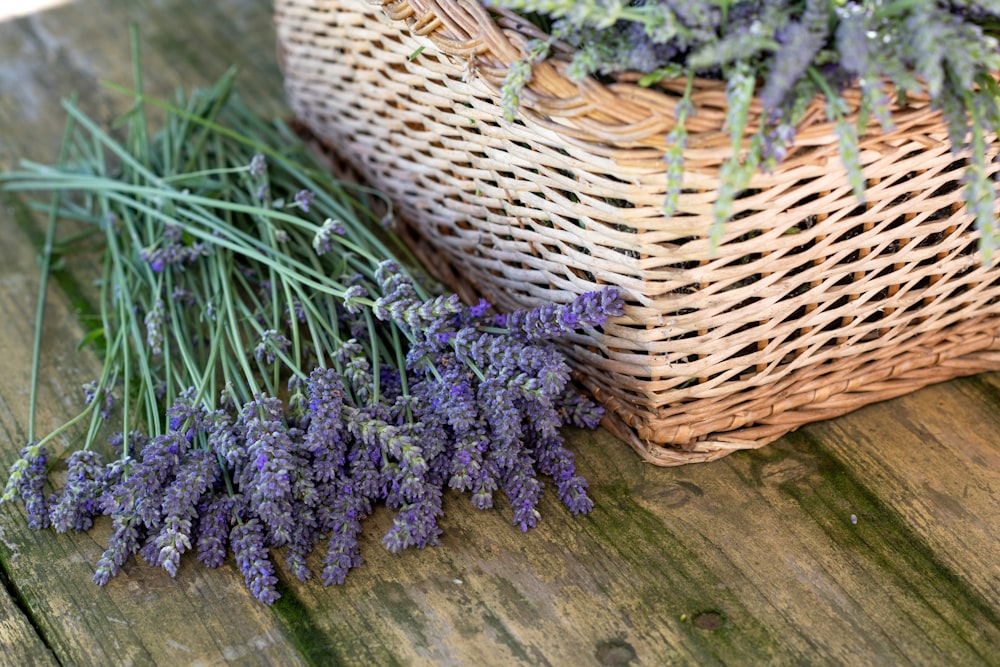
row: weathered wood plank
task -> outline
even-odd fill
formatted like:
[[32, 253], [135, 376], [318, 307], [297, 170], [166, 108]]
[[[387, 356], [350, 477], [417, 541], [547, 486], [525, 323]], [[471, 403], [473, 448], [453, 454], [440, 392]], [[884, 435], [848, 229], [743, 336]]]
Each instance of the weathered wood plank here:
[[[5, 532], [0, 555], [6, 575], [60, 663], [81, 665], [176, 664], [219, 664], [304, 665], [283, 619], [252, 599], [231, 562], [214, 572], [185, 563], [175, 581], [161, 570], [130, 562], [123, 574], [103, 589], [90, 582], [94, 564], [109, 536], [108, 522], [102, 520], [90, 534], [68, 535], [29, 531], [19, 504], [0, 509], [0, 522]], [[107, 121], [127, 107], [128, 100], [108, 94], [98, 84], [100, 79], [131, 82], [127, 21], [134, 19], [144, 27], [147, 89], [168, 95], [175, 85], [207, 85], [236, 61], [255, 71], [243, 87], [264, 111], [281, 109], [280, 81], [269, 44], [270, 16], [267, 2], [237, 0], [206, 4], [186, 2], [82, 2], [0, 25], [0, 165], [9, 166], [19, 157], [50, 161], [57, 150], [64, 118], [58, 99], [78, 91], [82, 106]], [[0, 228], [6, 232], [0, 252], [0, 378], [0, 466], [7, 470], [27, 436], [27, 394], [37, 273], [35, 252], [15, 219], [25, 213], [6, 205], [0, 212]], [[53, 287], [47, 318], [38, 430], [46, 434], [81, 407], [80, 384], [94, 378], [99, 366], [92, 355], [74, 351], [84, 334], [65, 294]], [[4, 658], [4, 664], [26, 664], [31, 655], [45, 656], [25, 633]], [[18, 615], [11, 613], [0, 637], [14, 636]]]
[[[7, 664], [29, 667], [55, 667], [58, 663], [28, 618], [19, 607], [5, 587], [0, 592], [0, 654]], [[0, 532], [0, 542], [5, 538]]]
[[149, 92], [169, 95], [177, 85], [188, 87], [213, 83], [234, 63], [246, 71], [236, 86], [261, 113], [277, 113], [285, 109], [280, 73], [276, 61], [270, 2], [266, 0], [223, 0], [207, 3], [190, 0], [160, 0], [138, 3], [127, 0], [83, 0], [0, 24], [0, 122], [7, 131], [0, 133], [0, 166], [24, 156], [49, 161], [56, 155], [64, 116], [59, 107], [60, 99], [75, 93], [80, 96], [80, 105], [97, 120], [109, 121], [129, 106], [126, 99], [109, 93], [99, 85], [105, 80], [127, 85], [132, 83], [132, 65], [129, 46], [129, 23], [134, 21], [142, 34], [143, 79]]
[[994, 662], [1000, 639], [997, 611], [951, 573], [882, 502], [858, 474], [847, 469], [808, 436], [793, 436], [760, 452], [739, 454], [711, 465], [665, 470], [641, 465], [623, 444], [602, 433], [573, 435], [581, 468], [592, 482], [597, 508], [589, 517], [572, 518], [549, 498], [542, 505], [542, 525], [524, 535], [508, 524], [503, 509], [479, 513], [461, 498], [449, 498], [442, 549], [394, 555], [384, 553], [377, 541], [388, 520], [368, 527], [363, 550], [368, 562], [339, 588], [293, 585], [295, 601], [318, 632], [312, 648], [332, 653], [348, 665], [387, 661], [450, 664], [591, 664], [634, 655], [640, 664], [726, 664], [751, 662], [773, 664], [978, 664]]
[[[21, 505], [7, 505], [0, 512], [5, 538], [0, 548], [4, 571], [60, 661], [94, 665], [218, 663], [234, 660], [248, 664], [279, 665], [301, 664], [283, 622], [250, 597], [232, 564], [211, 572], [187, 563], [174, 581], [161, 570], [133, 562], [103, 590], [92, 583], [93, 567], [111, 533], [104, 519], [90, 533], [59, 535], [28, 530]], [[31, 246], [16, 239], [0, 245], [0, 310], [5, 316], [0, 323], [0, 349], [11, 351], [0, 356], [0, 433], [0, 465], [7, 470], [25, 439], [33, 298], [36, 287]], [[79, 386], [97, 375], [98, 365], [91, 355], [76, 353], [75, 344], [84, 335], [64, 296], [55, 291], [50, 299], [38, 420], [41, 432], [58, 425], [80, 407]], [[13, 228], [9, 212], [0, 213], [0, 227]]]
[[845, 418], [815, 425], [809, 432], [850, 469], [864, 472], [881, 500], [909, 527], [922, 548], [926, 548], [977, 597], [994, 610], [1000, 610], [1000, 565], [996, 557], [1000, 539], [1000, 377], [993, 373], [960, 379], [886, 403], [874, 405]]
[[[985, 376], [937, 387], [827, 423], [808, 427], [761, 451], [742, 453], [710, 465], [664, 470], [642, 465], [626, 446], [603, 432], [570, 434], [582, 471], [590, 478], [597, 507], [592, 516], [571, 518], [549, 495], [543, 500], [541, 526], [524, 535], [509, 524], [507, 507], [480, 513], [458, 494], [447, 497], [442, 548], [389, 555], [378, 541], [390, 523], [384, 510], [366, 524], [362, 549], [367, 562], [339, 588], [283, 579], [282, 598], [271, 610], [250, 600], [231, 564], [212, 572], [186, 561], [176, 579], [134, 562], [104, 590], [89, 581], [108, 531], [106, 522], [84, 536], [28, 531], [19, 506], [0, 508], [0, 561], [57, 659], [73, 664], [586, 664], [1000, 664], [1000, 574], [993, 558], [1000, 542], [999, 484], [1000, 378]], [[0, 24], [0, 167], [21, 155], [51, 160], [63, 122], [55, 100], [76, 89], [84, 106], [107, 121], [125, 106], [96, 87], [97, 80], [130, 81], [126, 21], [135, 17], [144, 28], [147, 87], [157, 92], [211, 81], [235, 61], [244, 68], [241, 86], [263, 112], [283, 109], [267, 2], [254, 0], [129, 2], [125, 0], [85, 0], [29, 19]], [[13, 210], [0, 211], [0, 227], [9, 231], [0, 256], [0, 466], [8, 466], [24, 440], [35, 271], [29, 242], [14, 230]], [[53, 289], [39, 430], [55, 427], [79, 406], [78, 389], [97, 369], [95, 360], [72, 349], [82, 334], [65, 294]], [[11, 632], [24, 656], [39, 655], [37, 633], [22, 615]]]

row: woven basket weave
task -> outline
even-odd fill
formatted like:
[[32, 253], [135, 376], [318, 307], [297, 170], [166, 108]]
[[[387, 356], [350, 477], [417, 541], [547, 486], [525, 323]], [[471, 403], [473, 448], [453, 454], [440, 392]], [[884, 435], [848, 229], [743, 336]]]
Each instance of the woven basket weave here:
[[571, 82], [561, 60], [538, 65], [514, 123], [503, 121], [499, 92], [507, 66], [519, 58], [536, 30], [513, 14], [488, 12], [470, 0], [412, 0], [370, 5], [358, 0], [276, 0], [276, 21], [286, 86], [295, 115], [327, 144], [348, 158], [371, 184], [388, 192], [413, 231], [416, 250], [455, 289], [469, 297], [481, 294], [503, 309], [563, 300], [605, 284], [619, 285], [628, 300], [625, 316], [567, 340], [566, 348], [583, 384], [610, 409], [605, 424], [653, 464], [666, 465], [712, 460], [736, 450], [761, 446], [797, 427], [957, 376], [1000, 368], [1000, 274], [980, 264], [976, 233], [962, 207], [960, 187], [965, 160], [951, 153], [941, 119], [922, 98], [894, 110], [896, 128], [888, 134], [873, 126], [861, 139], [861, 160], [868, 185], [866, 205], [853, 198], [821, 100], [815, 101], [799, 128], [795, 147], [774, 173], [757, 175], [737, 202], [720, 247], [713, 251], [707, 239], [720, 164], [730, 155], [722, 82], [697, 81], [678, 214], [666, 219], [661, 212], [667, 186], [662, 153], [684, 82], [643, 89], [626, 76], [610, 85]]

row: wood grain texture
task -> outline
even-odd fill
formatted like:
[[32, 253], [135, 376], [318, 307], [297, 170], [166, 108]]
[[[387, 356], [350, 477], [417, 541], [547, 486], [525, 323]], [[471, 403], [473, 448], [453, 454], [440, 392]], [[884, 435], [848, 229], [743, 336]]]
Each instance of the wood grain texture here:
[[[186, 562], [174, 581], [165, 572], [130, 561], [123, 574], [103, 589], [91, 583], [95, 563], [110, 535], [109, 522], [101, 520], [91, 533], [62, 535], [28, 530], [19, 504], [0, 508], [0, 523], [5, 535], [0, 554], [9, 583], [27, 607], [35, 633], [42, 634], [61, 663], [85, 665], [211, 664], [303, 665], [282, 619], [247, 594], [241, 576], [231, 563], [213, 572]], [[241, 83], [263, 114], [281, 110], [280, 81], [267, 41], [270, 11], [268, 2], [232, 1], [207, 3], [153, 2], [84, 2], [0, 24], [0, 152], [0, 165], [11, 166], [19, 157], [50, 161], [57, 150], [64, 120], [59, 100], [77, 92], [82, 107], [106, 122], [129, 106], [127, 99], [105, 92], [99, 80], [131, 83], [128, 21], [138, 21], [143, 35], [147, 90], [168, 95], [175, 85], [209, 85], [233, 63], [243, 63], [255, 73]], [[0, 247], [0, 449], [0, 464], [6, 471], [26, 439], [33, 313], [38, 280], [34, 246], [18, 227], [26, 213], [7, 198], [0, 212], [5, 241]], [[48, 304], [37, 432], [46, 434], [82, 408], [80, 385], [94, 378], [100, 366], [92, 354], [74, 350], [84, 334], [69, 297], [53, 285]], [[3, 664], [29, 664], [13, 657], [44, 659], [29, 631], [16, 635], [18, 615], [12, 613], [0, 631], [6, 645], [8, 634], [16, 645], [3, 655]], [[81, 266], [81, 282], [95, 278]]]
[[993, 609], [1000, 609], [1000, 561], [996, 558], [1000, 538], [1000, 375], [985, 374], [951, 382], [886, 403], [873, 405], [848, 418], [815, 425], [809, 432], [850, 469], [865, 471], [880, 500], [896, 513], [930, 553]]
[[448, 498], [443, 548], [393, 556], [381, 550], [377, 537], [389, 526], [385, 518], [367, 527], [363, 553], [368, 562], [340, 588], [295, 585], [287, 594], [315, 630], [311, 650], [334, 655], [347, 664], [397, 661], [406, 664], [614, 664], [617, 657], [633, 657], [636, 664], [961, 664], [994, 664], [1000, 636], [996, 605], [981, 595], [939, 557], [865, 482], [807, 434], [792, 436], [760, 452], [739, 454], [714, 464], [666, 471], [639, 464], [606, 434], [573, 433], [581, 467], [592, 483], [597, 509], [589, 517], [572, 518], [549, 497], [543, 503], [541, 525], [524, 535], [508, 523], [508, 508], [479, 513], [458, 497]]
[[[544, 665], [883, 664], [1000, 665], [1000, 375], [984, 375], [948, 383], [800, 430], [759, 451], [740, 453], [711, 464], [664, 470], [643, 464], [625, 444], [604, 431], [567, 433], [597, 505], [591, 516], [571, 517], [546, 490], [540, 526], [524, 534], [509, 523], [509, 506], [478, 512], [459, 493], [446, 495], [443, 547], [389, 555], [379, 543], [391, 520], [383, 509], [365, 524], [361, 549], [366, 563], [338, 587], [299, 583], [282, 572], [281, 599], [270, 609], [251, 599], [231, 562], [212, 572], [186, 559], [176, 579], [133, 561], [103, 590], [90, 583], [94, 565], [110, 532], [106, 521], [85, 535], [28, 531], [20, 505], [0, 507], [0, 559], [10, 595], [0, 591], [0, 647], [4, 664], [321, 665]], [[0, 168], [22, 156], [52, 160], [64, 120], [57, 100], [77, 90], [84, 107], [106, 122], [128, 104], [98, 88], [97, 80], [130, 81], [126, 23], [132, 17], [142, 24], [148, 89], [157, 92], [210, 82], [235, 61], [244, 70], [239, 83], [262, 113], [284, 110], [268, 4], [262, 0], [84, 1], [0, 26]], [[37, 274], [29, 224], [16, 202], [0, 201], [0, 440], [0, 468], [9, 466], [27, 437], [27, 390]], [[61, 285], [53, 285], [47, 322], [38, 427], [41, 433], [58, 425], [80, 407], [80, 388], [98, 369], [94, 356], [74, 350], [82, 335], [79, 306]], [[85, 264], [74, 267], [80, 286], [94, 277]]]
[[[0, 522], [5, 538], [0, 546], [0, 557], [10, 583], [29, 610], [36, 627], [62, 661], [86, 665], [215, 664], [233, 661], [249, 664], [280, 665], [301, 664], [281, 620], [251, 598], [245, 590], [242, 578], [231, 564], [213, 572], [186, 564], [175, 581], [161, 570], [132, 562], [104, 590], [91, 583], [95, 565], [110, 535], [109, 521], [103, 520], [89, 533], [59, 535], [28, 530], [20, 504], [0, 508]], [[7, 470], [27, 436], [27, 390], [30, 374], [31, 325], [36, 282], [33, 250], [24, 237], [19, 242], [0, 244], [0, 310], [5, 316], [0, 323], [0, 378], [0, 465]], [[66, 298], [57, 292], [49, 299], [37, 428], [41, 434], [59, 425], [81, 408], [79, 387], [98, 373], [98, 362], [88, 353], [76, 353], [75, 344], [84, 336]], [[10, 211], [0, 212], [0, 227], [9, 230], [13, 227]]]
[[[54, 667], [59, 664], [52, 653], [46, 646], [29, 619], [22, 611], [6, 589], [0, 591], [0, 653], [6, 664], [28, 667]], [[0, 540], [4, 539], [4, 535], [0, 534]]]

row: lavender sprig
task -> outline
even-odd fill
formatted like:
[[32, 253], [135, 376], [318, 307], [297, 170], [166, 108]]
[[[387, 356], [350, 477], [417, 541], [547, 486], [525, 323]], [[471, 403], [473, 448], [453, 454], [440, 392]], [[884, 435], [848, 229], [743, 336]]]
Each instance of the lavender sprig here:
[[[552, 475], [557, 493], [573, 512], [587, 511], [589, 499], [558, 434], [562, 422], [593, 425], [595, 411], [569, 384], [569, 365], [549, 339], [601, 325], [622, 313], [622, 299], [611, 287], [562, 302], [498, 316], [486, 301], [468, 307], [403, 262], [362, 197], [368, 193], [321, 176], [324, 168], [287, 132], [252, 115], [231, 93], [229, 78], [209, 91], [195, 94], [180, 108], [146, 96], [127, 122], [135, 137], [146, 137], [141, 109], [155, 104], [211, 138], [211, 154], [192, 152], [200, 144], [162, 135], [146, 145], [112, 138], [70, 103], [67, 107], [78, 127], [71, 140], [116, 156], [75, 168], [33, 168], [0, 177], [12, 190], [63, 190], [63, 197], [80, 198], [74, 217], [87, 205], [106, 246], [101, 298], [103, 372], [85, 391], [85, 407], [77, 418], [24, 448], [9, 477], [3, 500], [24, 499], [31, 526], [86, 530], [97, 514], [110, 515], [112, 535], [95, 568], [94, 582], [104, 585], [136, 554], [175, 577], [190, 550], [208, 567], [219, 567], [232, 553], [252, 595], [269, 605], [278, 599], [278, 571], [271, 549], [285, 554], [284, 569], [305, 582], [310, 554], [321, 549], [323, 583], [339, 583], [363, 561], [358, 539], [364, 521], [379, 504], [394, 513], [382, 543], [390, 552], [439, 544], [446, 489], [469, 494], [475, 507], [490, 508], [499, 489], [512, 500], [512, 523], [524, 530], [536, 524], [543, 473]], [[46, 451], [77, 422], [90, 419], [81, 450], [68, 452], [66, 486], [45, 496]], [[118, 427], [106, 444], [101, 437]]]
[[276, 589], [277, 579], [265, 542], [264, 529], [256, 518], [234, 526], [230, 538], [239, 569], [243, 574], [247, 585], [254, 597], [269, 605], [274, 603], [280, 596]]
[[71, 529], [79, 531], [87, 530], [93, 525], [93, 517], [101, 513], [100, 499], [103, 493], [102, 484], [104, 469], [102, 458], [98, 452], [87, 450], [77, 450], [68, 456], [66, 485], [50, 504], [49, 510], [51, 525], [58, 532], [65, 532]]
[[[833, 110], [834, 130], [852, 190], [862, 202], [865, 186], [858, 155], [858, 141], [873, 116], [886, 131], [893, 126], [884, 84], [889, 83], [900, 100], [912, 93], [926, 93], [948, 121], [950, 142], [957, 151], [968, 147], [973, 154], [965, 174], [965, 201], [983, 236], [982, 248], [985, 261], [1000, 242], [990, 211], [995, 195], [982, 165], [986, 162], [986, 146], [966, 144], [972, 124], [996, 126], [1000, 119], [993, 76], [1000, 68], [1000, 6], [991, 1], [932, 2], [848, 0], [757, 1], [639, 0], [634, 1], [489, 0], [487, 4], [516, 11], [553, 36], [532, 41], [547, 48], [531, 48], [510, 66], [500, 94], [505, 117], [514, 119], [525, 86], [531, 81], [535, 64], [549, 56], [554, 39], [573, 47], [567, 71], [571, 79], [639, 72], [639, 85], [652, 85], [665, 78], [712, 78], [726, 80], [731, 156], [719, 175], [722, 182], [715, 205], [710, 240], [717, 243], [733, 212], [733, 202], [757, 170], [772, 171], [794, 143], [797, 125], [808, 105], [819, 96]], [[674, 215], [679, 206], [690, 95], [686, 94], [676, 108], [677, 125], [667, 134], [665, 215]], [[761, 106], [755, 159], [743, 159], [745, 111], [754, 92]], [[845, 89], [855, 86], [862, 92], [858, 113], [844, 113]]]
[[186, 461], [178, 468], [175, 479], [165, 492], [162, 504], [163, 524], [160, 530], [148, 543], [148, 550], [143, 550], [143, 555], [150, 564], [161, 566], [172, 576], [176, 575], [181, 555], [191, 548], [192, 525], [197, 516], [197, 506], [202, 497], [212, 488], [220, 473], [215, 457], [211, 452], [200, 450], [191, 453]]

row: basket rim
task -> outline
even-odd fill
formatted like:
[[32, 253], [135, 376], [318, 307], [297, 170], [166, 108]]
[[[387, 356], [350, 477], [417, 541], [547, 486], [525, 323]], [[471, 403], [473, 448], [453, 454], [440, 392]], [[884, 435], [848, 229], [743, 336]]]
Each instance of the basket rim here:
[[[687, 85], [687, 78], [666, 79], [647, 87], [637, 83], [644, 74], [636, 72], [619, 73], [607, 84], [592, 76], [576, 82], [566, 73], [574, 49], [566, 43], [555, 42], [553, 56], [534, 65], [531, 78], [520, 97], [518, 112], [558, 133], [591, 142], [663, 147], [666, 136], [676, 125], [676, 110]], [[551, 37], [524, 18], [507, 9], [488, 7], [478, 0], [362, 0], [415, 37], [429, 41], [441, 54], [455, 60], [499, 97], [507, 71], [527, 52], [528, 41]], [[731, 143], [726, 127], [726, 82], [697, 76], [692, 81], [691, 103], [698, 112], [684, 121], [690, 145]], [[877, 137], [883, 141], [905, 135], [908, 127], [927, 124], [940, 113], [933, 108], [926, 90], [907, 93], [905, 103], [901, 106], [890, 82], [884, 84], [896, 128], [884, 129], [870, 122], [862, 139]], [[827, 118], [826, 101], [817, 94], [800, 120], [790, 153], [812, 146], [831, 143], [836, 122]], [[849, 111], [844, 118], [853, 122], [861, 102], [861, 91], [855, 85], [841, 91]], [[758, 129], [764, 110], [756, 95], [750, 106], [745, 141]]]

